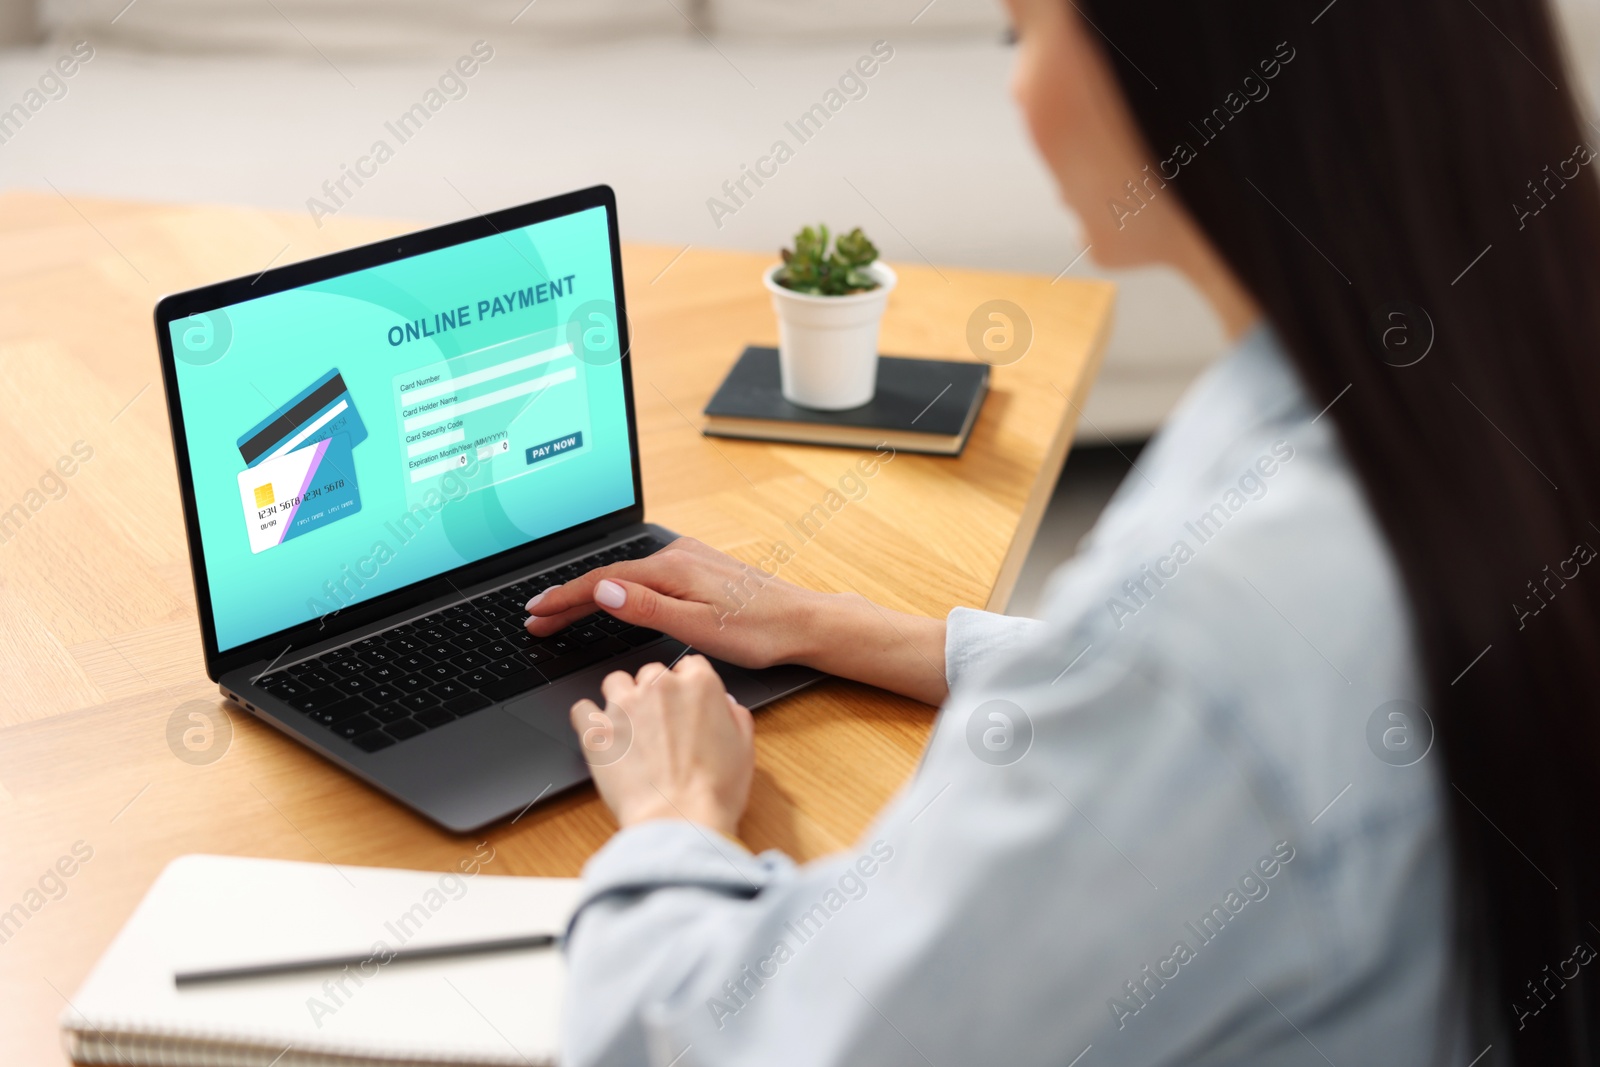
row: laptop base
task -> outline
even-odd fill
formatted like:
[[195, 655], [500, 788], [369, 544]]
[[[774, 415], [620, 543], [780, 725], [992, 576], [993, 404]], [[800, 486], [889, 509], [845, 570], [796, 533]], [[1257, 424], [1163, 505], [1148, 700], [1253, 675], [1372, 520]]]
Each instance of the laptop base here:
[[[397, 742], [372, 731], [351, 739], [337, 734], [339, 723], [324, 724], [261, 684], [284, 671], [286, 665], [261, 662], [227, 674], [220, 681], [224, 695], [346, 770], [452, 832], [466, 833], [508, 816], [519, 819], [529, 808], [589, 779], [589, 773], [569, 717], [571, 705], [585, 696], [603, 705], [599, 683], [614, 670], [636, 671], [650, 662], [672, 663], [687, 651], [685, 645], [663, 635], [526, 692], [493, 700], [476, 692], [441, 704], [471, 710], [453, 718], [440, 714], [438, 725], [417, 734], [385, 727], [408, 736]], [[752, 710], [811, 685], [824, 676], [804, 667], [784, 666], [751, 670], [712, 660], [731, 695]], [[292, 667], [395, 629], [527, 578], [513, 575], [485, 587], [379, 624], [359, 634], [346, 634], [324, 647], [298, 650], [285, 658]], [[569, 555], [579, 560], [646, 534], [664, 544], [677, 537], [669, 529], [641, 523]], [[572, 560], [558, 560], [530, 571], [532, 576], [558, 571]], [[368, 697], [378, 722], [394, 713]], [[374, 736], [383, 744], [369, 752]], [[424, 711], [415, 718], [435, 721]], [[482, 688], [499, 693], [493, 682]]]

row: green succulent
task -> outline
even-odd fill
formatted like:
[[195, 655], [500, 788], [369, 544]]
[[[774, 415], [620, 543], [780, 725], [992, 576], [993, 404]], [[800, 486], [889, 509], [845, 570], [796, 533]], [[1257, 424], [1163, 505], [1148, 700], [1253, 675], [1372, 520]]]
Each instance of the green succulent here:
[[793, 250], [782, 249], [783, 266], [774, 276], [778, 284], [794, 291], [813, 295], [838, 296], [875, 289], [880, 283], [864, 270], [878, 257], [878, 250], [859, 228], [838, 237], [831, 252], [829, 248], [830, 233], [826, 224], [814, 228], [806, 225], [795, 237]]

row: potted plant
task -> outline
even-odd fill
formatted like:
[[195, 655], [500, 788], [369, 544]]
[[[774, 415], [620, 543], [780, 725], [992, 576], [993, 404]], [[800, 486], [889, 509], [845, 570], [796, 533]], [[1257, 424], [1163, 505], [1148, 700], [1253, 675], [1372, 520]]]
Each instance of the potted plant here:
[[763, 276], [779, 320], [781, 391], [791, 403], [819, 410], [845, 410], [866, 404], [874, 396], [877, 371], [879, 326], [889, 294], [898, 280], [893, 270], [877, 260], [878, 251], [858, 227], [838, 238], [830, 252], [828, 227], [805, 227], [796, 235], [793, 250], [782, 249], [782, 260]]

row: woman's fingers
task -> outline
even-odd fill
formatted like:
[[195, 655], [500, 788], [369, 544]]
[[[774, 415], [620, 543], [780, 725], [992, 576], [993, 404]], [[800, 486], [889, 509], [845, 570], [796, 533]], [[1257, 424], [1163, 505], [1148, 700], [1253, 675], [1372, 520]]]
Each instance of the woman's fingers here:
[[597, 606], [594, 594], [595, 587], [608, 576], [622, 576], [663, 588], [671, 561], [666, 568], [660, 565], [642, 566], [647, 560], [623, 562], [596, 569], [569, 582], [546, 589], [529, 600], [525, 606], [530, 616], [524, 627], [535, 636], [547, 636], [594, 612]]
[[591, 602], [586, 602], [575, 607], [571, 607], [554, 615], [542, 615], [532, 614], [525, 622], [525, 630], [537, 637], [550, 636], [594, 612], [595, 608]]
[[550, 636], [597, 610], [623, 622], [665, 632], [673, 638], [742, 666], [764, 666], [780, 660], [796, 642], [797, 612], [784, 606], [796, 604], [802, 595], [797, 589], [693, 539], [680, 539], [650, 557], [600, 567], [562, 585], [545, 590], [528, 602], [527, 631], [536, 637]]
[[591, 715], [600, 713], [600, 709], [594, 701], [585, 698], [579, 700], [572, 705], [569, 712], [569, 718], [574, 730], [581, 736], [590, 719]]
[[651, 586], [663, 592], [677, 592], [685, 586], [683, 566], [684, 554], [665, 551], [642, 560], [626, 561], [597, 568], [564, 584], [553, 586], [536, 595], [527, 602], [526, 609], [530, 614], [541, 617], [552, 617], [592, 603], [594, 586], [606, 578], [620, 578]]
[[696, 680], [702, 683], [711, 682], [717, 687], [721, 688], [721, 682], [710, 662], [705, 656], [699, 653], [689, 653], [680, 657], [672, 669], [686, 679]]
[[636, 678], [637, 685], [642, 687], [650, 685], [661, 675], [667, 672], [667, 667], [660, 662], [654, 662], [644, 665], [638, 672]]
[[743, 740], [748, 744], [753, 738], [754, 730], [753, 715], [749, 708], [739, 703], [731, 694], [727, 694], [731, 714]]
[[607, 674], [601, 682], [601, 691], [609, 704], [624, 705], [637, 686], [634, 676], [627, 671], [617, 670]]
[[666, 631], [688, 641], [686, 634], [699, 633], [715, 621], [706, 601], [676, 598], [672, 593], [682, 588], [681, 583], [668, 580], [676, 564], [658, 555], [647, 560], [631, 561], [597, 569], [566, 584], [551, 588], [528, 602], [530, 617], [526, 625], [530, 632], [543, 637], [598, 609], [630, 623]]
[[609, 577], [597, 581], [593, 590], [593, 602], [599, 609], [621, 621], [665, 632], [680, 640], [693, 644], [714, 624], [715, 617], [708, 605], [702, 602], [681, 600], [665, 595], [646, 585]]

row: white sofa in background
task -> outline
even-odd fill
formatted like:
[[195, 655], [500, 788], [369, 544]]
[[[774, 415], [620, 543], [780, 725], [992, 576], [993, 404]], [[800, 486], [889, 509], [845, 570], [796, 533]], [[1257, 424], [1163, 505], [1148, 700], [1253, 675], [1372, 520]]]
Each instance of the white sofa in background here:
[[[618, 188], [625, 237], [660, 243], [776, 251], [803, 221], [865, 227], [890, 260], [1059, 273], [1080, 254], [1083, 243], [1031, 149], [1006, 91], [1011, 57], [999, 0], [457, 0], [45, 0], [0, 0], [0, 34], [38, 24], [49, 43], [0, 51], [2, 110], [74, 40], [89, 39], [96, 51], [67, 89], [0, 145], [0, 186], [47, 187], [95, 195], [240, 203], [313, 212], [313, 201], [354, 213], [443, 220], [604, 180]], [[1219, 327], [1196, 293], [1169, 271], [1099, 273], [1084, 257], [1070, 274], [1113, 277], [1121, 286], [1115, 331], [1079, 436], [1143, 437], [1155, 426], [1190, 379], [1222, 346]], [[370, 150], [389, 122], [418, 103], [478, 40], [494, 53], [371, 178], [333, 206], [323, 191]], [[892, 53], [803, 144], [787, 128], [828, 96], [880, 40]], [[1589, 74], [1597, 57], [1594, 0], [1570, 0], [1575, 57]], [[793, 155], [758, 187], [747, 178], [735, 204], [727, 193], [783, 138]]]
[[[1060, 273], [1083, 245], [1029, 146], [1006, 90], [1011, 56], [999, 0], [537, 0], [395, 0], [44, 0], [37, 18], [53, 43], [0, 53], [0, 85], [27, 85], [68, 42], [87, 37], [97, 50], [61, 100], [52, 102], [0, 148], [0, 184], [111, 196], [242, 203], [301, 211], [382, 135], [383, 124], [417, 103], [454, 57], [487, 40], [495, 56], [338, 210], [439, 221], [603, 180], [617, 187], [625, 236], [640, 241], [776, 251], [803, 221], [865, 227], [890, 260]], [[1124, 284], [1107, 366], [1087, 412], [1095, 427], [1118, 437], [1146, 434], [1220, 342], [1215, 325], [1188, 288], [1160, 271], [1115, 276]], [[814, 137], [801, 145], [784, 127], [819, 102], [878, 40], [894, 52]], [[786, 136], [795, 155], [729, 215], [708, 204]], [[1070, 273], [1096, 275], [1086, 257]]]

